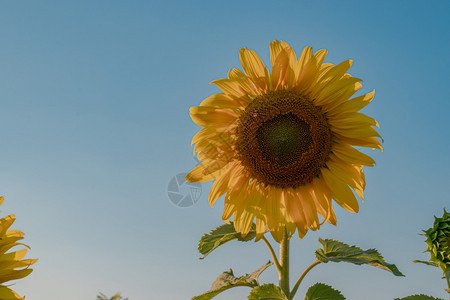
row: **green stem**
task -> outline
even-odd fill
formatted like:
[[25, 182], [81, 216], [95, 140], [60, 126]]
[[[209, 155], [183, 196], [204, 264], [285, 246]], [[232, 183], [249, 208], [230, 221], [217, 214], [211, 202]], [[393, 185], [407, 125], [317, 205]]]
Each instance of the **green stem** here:
[[293, 298], [298, 289], [300, 284], [308, 272], [316, 266], [321, 263], [319, 260], [315, 260], [307, 269], [306, 268], [299, 278], [296, 283], [293, 289], [292, 288], [291, 297], [290, 299], [294, 299]]
[[281, 267], [277, 257], [274, 250], [272, 246], [267, 239], [264, 236], [261, 238], [268, 248], [273, 260], [277, 270], [280, 275], [281, 272]]
[[289, 237], [286, 229], [284, 229], [284, 232], [282, 240], [280, 244], [280, 261], [281, 271], [279, 274], [279, 285], [287, 297], [289, 299], [290, 299], [289, 276]]

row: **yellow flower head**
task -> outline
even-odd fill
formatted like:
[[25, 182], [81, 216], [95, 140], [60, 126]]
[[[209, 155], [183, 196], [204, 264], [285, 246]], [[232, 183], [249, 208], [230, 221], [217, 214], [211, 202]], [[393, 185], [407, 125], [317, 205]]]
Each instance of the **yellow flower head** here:
[[363, 166], [373, 166], [375, 161], [352, 146], [358, 146], [382, 149], [377, 131], [372, 127], [379, 124], [373, 119], [358, 112], [373, 99], [374, 92], [350, 99], [362, 86], [359, 79], [346, 73], [352, 64], [351, 59], [336, 65], [323, 62], [328, 51], [322, 49], [313, 54], [312, 47], [305, 47], [298, 59], [292, 48], [285, 42], [275, 41], [270, 44], [271, 71], [268, 70], [255, 52], [244, 48], [239, 53], [244, 73], [237, 69], [230, 70], [228, 78], [212, 81], [222, 92], [208, 97], [199, 106], [190, 108], [191, 119], [203, 128], [193, 137], [194, 151], [202, 162], [185, 177], [189, 182], [202, 182], [216, 179], [208, 196], [211, 205], [221, 196], [226, 194], [222, 219], [226, 221], [233, 217], [235, 229], [244, 235], [248, 233], [255, 219], [258, 239], [268, 227], [276, 241], [280, 241], [286, 228], [290, 236], [297, 229], [301, 239], [309, 229], [316, 230], [325, 222], [336, 224], [336, 219], [331, 199], [350, 212], [358, 212], [358, 203], [352, 189], [362, 198], [365, 185]]
[[[10, 215], [0, 220], [0, 299], [8, 300], [23, 299], [25, 298], [20, 296], [14, 291], [3, 284], [9, 281], [19, 279], [27, 276], [34, 270], [28, 267], [35, 263], [38, 259], [23, 259], [27, 251], [28, 246], [17, 241], [24, 239], [23, 238], [24, 233], [18, 230], [8, 230], [10, 226], [15, 222], [15, 215]], [[18, 245], [25, 246], [25, 249], [7, 253], [10, 249]], [[3, 203], [4, 197], [0, 197], [0, 205]]]

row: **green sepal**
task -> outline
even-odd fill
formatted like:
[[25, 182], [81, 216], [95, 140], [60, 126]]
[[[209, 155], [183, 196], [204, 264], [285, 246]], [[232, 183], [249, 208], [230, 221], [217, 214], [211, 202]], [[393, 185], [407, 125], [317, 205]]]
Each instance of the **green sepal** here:
[[252, 290], [248, 296], [248, 300], [289, 300], [288, 298], [281, 289], [281, 288], [277, 286], [274, 284], [263, 284], [265, 285], [258, 286], [252, 289]]
[[423, 231], [426, 238], [427, 249], [424, 251], [429, 252], [430, 256], [429, 261], [437, 264], [442, 270], [444, 275], [448, 271], [450, 271], [450, 214], [444, 208], [444, 215], [440, 218], [435, 216], [434, 219], [433, 227]]
[[346, 298], [342, 295], [340, 291], [333, 289], [332, 287], [322, 283], [317, 283], [315, 284], [309, 288], [305, 296], [305, 300], [345, 300]]
[[393, 300], [445, 300], [441, 298], [437, 298], [421, 294], [419, 295], [413, 295], [402, 298], [396, 298]]
[[199, 242], [198, 247], [199, 252], [204, 256], [199, 259], [204, 259], [207, 255], [220, 246], [230, 241], [234, 240], [245, 241], [249, 241], [255, 238], [256, 234], [256, 225], [253, 223], [250, 232], [244, 237], [242, 237], [241, 233], [236, 232], [232, 222], [229, 224], [225, 224], [218, 227], [210, 232], [211, 233], [204, 234]]
[[346, 262], [358, 265], [366, 264], [386, 270], [392, 273], [396, 276], [404, 276], [394, 264], [390, 264], [384, 261], [383, 257], [381, 255], [376, 249], [362, 250], [361, 248], [354, 246], [350, 246], [339, 241], [328, 239], [323, 240], [319, 237], [319, 241], [322, 245], [324, 249], [317, 249], [315, 253], [317, 259], [323, 263], [332, 262]]
[[436, 262], [427, 261], [417, 260], [413, 260], [414, 263], [420, 263], [428, 265], [435, 267], [438, 267], [439, 269], [439, 264], [435, 263]]
[[269, 261], [261, 267], [250, 274], [245, 275], [240, 277], [235, 277], [232, 270], [226, 271], [219, 275], [212, 285], [210, 291], [204, 293], [200, 295], [193, 297], [192, 300], [207, 300], [211, 299], [224, 291], [235, 287], [244, 286], [252, 287], [253, 288], [259, 286], [258, 279], [261, 273], [266, 269], [273, 264], [271, 261]]

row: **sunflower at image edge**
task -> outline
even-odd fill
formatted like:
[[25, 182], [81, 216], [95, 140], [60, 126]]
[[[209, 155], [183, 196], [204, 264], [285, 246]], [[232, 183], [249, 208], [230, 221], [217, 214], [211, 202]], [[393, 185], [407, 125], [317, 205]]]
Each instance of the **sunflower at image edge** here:
[[257, 241], [268, 228], [276, 242], [280, 242], [286, 229], [290, 237], [297, 229], [300, 240], [309, 229], [317, 230], [325, 221], [336, 225], [336, 218], [332, 205], [332, 199], [349, 212], [358, 212], [358, 203], [353, 191], [362, 199], [365, 185], [363, 166], [373, 166], [375, 161], [352, 146], [356, 146], [382, 149], [377, 131], [373, 127], [379, 125], [374, 119], [358, 112], [374, 98], [374, 92], [350, 99], [362, 86], [359, 79], [346, 73], [352, 64], [350, 59], [339, 64], [323, 63], [327, 50], [320, 50], [314, 53], [311, 47], [305, 47], [298, 59], [292, 48], [285, 42], [275, 41], [270, 44], [271, 73], [254, 51], [244, 48], [239, 51], [240, 60], [244, 73], [237, 69], [230, 69], [228, 78], [212, 81], [222, 91], [203, 100], [199, 106], [190, 108], [190, 116], [196, 124], [203, 127], [193, 138], [192, 143], [201, 163], [186, 176], [186, 181], [199, 182], [215, 180], [209, 194], [209, 202], [211, 207], [217, 199], [225, 194], [224, 207], [222, 218], [227, 223], [231, 217], [236, 231], [245, 236], [256, 221]]
[[[28, 276], [34, 269], [28, 268], [38, 260], [36, 259], [23, 259], [27, 252], [28, 245], [17, 242], [23, 239], [24, 233], [18, 230], [8, 230], [10, 226], [15, 222], [15, 215], [10, 215], [0, 219], [0, 299], [5, 300], [23, 300], [26, 298], [20, 296], [14, 291], [5, 285], [6, 282], [19, 279]], [[16, 246], [23, 246], [27, 248], [16, 251], [8, 252], [7, 251]], [[3, 202], [5, 197], [0, 197], [0, 206]]]

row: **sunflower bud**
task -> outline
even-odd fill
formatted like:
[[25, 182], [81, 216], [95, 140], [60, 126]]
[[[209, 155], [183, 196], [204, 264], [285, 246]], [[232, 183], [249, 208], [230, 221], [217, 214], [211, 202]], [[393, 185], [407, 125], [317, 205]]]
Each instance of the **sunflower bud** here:
[[440, 218], [435, 217], [435, 220], [432, 228], [424, 231], [426, 238], [427, 247], [426, 251], [430, 253], [430, 261], [435, 263], [442, 269], [443, 273], [450, 272], [450, 213], [446, 212], [444, 208], [444, 215]]

